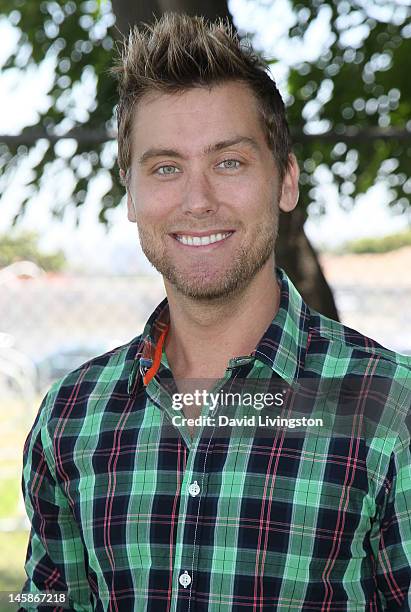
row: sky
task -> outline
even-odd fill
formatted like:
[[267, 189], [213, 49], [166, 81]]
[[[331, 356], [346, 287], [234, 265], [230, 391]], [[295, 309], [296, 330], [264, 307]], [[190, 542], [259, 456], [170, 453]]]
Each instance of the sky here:
[[[97, 220], [99, 202], [105, 191], [106, 177], [95, 180], [92, 184], [77, 228], [73, 209], [68, 207], [62, 221], [53, 220], [49, 210], [55, 196], [55, 189], [71, 191], [71, 182], [62, 174], [58, 173], [47, 180], [40, 196], [32, 199], [26, 215], [19, 225], [20, 229], [37, 230], [41, 237], [41, 244], [46, 250], [63, 249], [72, 265], [81, 269], [86, 261], [88, 269], [101, 272], [155, 274], [143, 255], [139, 246], [136, 226], [127, 220], [125, 200], [111, 214], [112, 227], [109, 234]], [[293, 19], [287, 0], [278, 0], [274, 3], [265, 3], [258, 11], [251, 0], [230, 0], [229, 5], [238, 29], [259, 33], [254, 40], [255, 46], [269, 55], [275, 42], [275, 51], [280, 60], [272, 69], [273, 76], [284, 96], [288, 64], [305, 58], [313, 59], [325, 49], [329, 41], [328, 11], [320, 9], [319, 17], [311, 28], [302, 44], [289, 45], [282, 35]], [[315, 247], [335, 247], [355, 238], [386, 235], [407, 228], [407, 221], [404, 216], [394, 215], [387, 205], [387, 191], [384, 185], [376, 185], [364, 196], [360, 197], [352, 211], [348, 213], [341, 209], [329, 175], [324, 173], [321, 190], [327, 201], [327, 213], [321, 217], [311, 215], [305, 226], [306, 233]], [[24, 125], [36, 123], [39, 111], [48, 107], [47, 91], [50, 86], [53, 72], [52, 62], [45, 63], [38, 69], [29, 70], [23, 79], [17, 69], [0, 72], [0, 133], [18, 133]], [[29, 159], [18, 171], [8, 185], [4, 186], [0, 204], [0, 233], [10, 231], [10, 224], [30, 176]], [[0, 68], [16, 42], [16, 32], [3, 17], [0, 21]], [[92, 96], [94, 86], [91, 78], [83, 86], [81, 97], [82, 103]], [[42, 146], [40, 142], [31, 156], [39, 155]]]

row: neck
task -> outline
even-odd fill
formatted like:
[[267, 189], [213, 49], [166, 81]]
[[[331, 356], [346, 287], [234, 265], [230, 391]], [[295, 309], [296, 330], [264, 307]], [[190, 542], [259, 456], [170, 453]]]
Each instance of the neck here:
[[165, 285], [170, 311], [170, 327], [166, 340], [165, 349], [173, 374], [185, 377], [207, 375], [221, 377], [227, 367], [230, 358], [250, 354], [254, 349], [278, 311], [280, 294], [275, 272], [273, 259], [270, 259], [246, 287], [237, 293], [210, 301], [197, 300], [183, 295], [165, 280]]

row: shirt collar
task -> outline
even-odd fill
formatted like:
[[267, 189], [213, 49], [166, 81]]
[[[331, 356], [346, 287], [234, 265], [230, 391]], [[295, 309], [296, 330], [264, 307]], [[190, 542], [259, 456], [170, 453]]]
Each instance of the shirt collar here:
[[[283, 269], [276, 266], [276, 273], [280, 288], [280, 297], [279, 308], [275, 317], [265, 332], [251, 356], [271, 367], [273, 371], [290, 384], [298, 378], [304, 367], [305, 357], [307, 347], [310, 312], [309, 308]], [[135, 387], [135, 377], [139, 369], [145, 385], [158, 369], [163, 343], [170, 322], [168, 301], [166, 297], [156, 308], [150, 316], [145, 326], [135, 365], [129, 378], [129, 388]]]
[[301, 374], [304, 368], [309, 333], [310, 309], [304, 301], [294, 285], [283, 269], [276, 267], [276, 272], [280, 287], [280, 300], [278, 312], [259, 342], [255, 350], [251, 354], [268, 365], [281, 377], [291, 385]]

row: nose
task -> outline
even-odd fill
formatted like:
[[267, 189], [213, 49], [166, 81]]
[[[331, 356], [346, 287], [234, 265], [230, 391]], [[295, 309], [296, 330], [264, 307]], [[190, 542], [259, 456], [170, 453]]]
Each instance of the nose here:
[[219, 205], [218, 200], [210, 180], [205, 171], [199, 169], [194, 170], [187, 174], [182, 199], [182, 208], [184, 213], [193, 217], [199, 218], [213, 214], [218, 210]]

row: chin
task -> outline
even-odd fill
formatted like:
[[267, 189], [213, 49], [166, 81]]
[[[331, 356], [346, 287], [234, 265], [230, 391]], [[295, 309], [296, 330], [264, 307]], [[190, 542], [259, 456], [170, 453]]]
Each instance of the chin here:
[[247, 283], [237, 275], [228, 275], [224, 278], [221, 278], [217, 280], [200, 282], [198, 278], [194, 279], [190, 282], [188, 278], [183, 278], [179, 275], [175, 276], [173, 275], [167, 279], [176, 291], [187, 297], [203, 301], [221, 300], [226, 299], [244, 287]]

